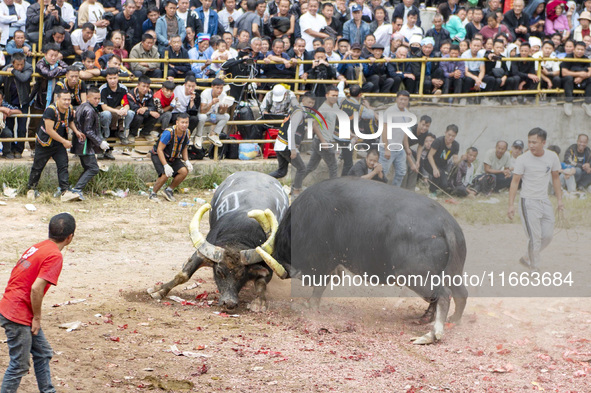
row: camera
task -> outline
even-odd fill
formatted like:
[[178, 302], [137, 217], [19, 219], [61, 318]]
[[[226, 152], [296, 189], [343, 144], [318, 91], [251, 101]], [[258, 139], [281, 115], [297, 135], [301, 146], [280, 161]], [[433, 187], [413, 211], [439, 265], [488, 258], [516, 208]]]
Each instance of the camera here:
[[112, 22], [114, 18], [114, 14], [111, 12], [105, 12], [101, 17], [102, 20], [105, 20], [111, 23], [113, 23]]
[[493, 55], [491, 60], [494, 61], [498, 61], [502, 60], [502, 56], [500, 55]]

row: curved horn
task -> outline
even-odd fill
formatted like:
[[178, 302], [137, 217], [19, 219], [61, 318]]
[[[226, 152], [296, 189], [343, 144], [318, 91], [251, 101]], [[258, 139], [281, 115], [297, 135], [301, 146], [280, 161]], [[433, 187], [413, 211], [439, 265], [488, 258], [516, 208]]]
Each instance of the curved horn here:
[[214, 262], [218, 263], [222, 261], [225, 251], [223, 248], [213, 245], [208, 242], [200, 231], [200, 223], [205, 213], [211, 209], [211, 205], [208, 202], [200, 207], [194, 216], [190, 224], [190, 236], [195, 248], [206, 258]]
[[250, 249], [246, 250], [240, 251], [241, 259], [241, 263], [244, 265], [249, 265], [261, 262], [263, 261], [262, 257], [257, 253], [255, 249]]
[[255, 250], [265, 262], [281, 279], [285, 279], [287, 276], [287, 272], [284, 267], [271, 256], [274, 249], [274, 242], [278, 227], [278, 223], [274, 214], [270, 209], [266, 209], [264, 212], [260, 210], [249, 211], [248, 216], [257, 220], [267, 235], [268, 237], [266, 242]]

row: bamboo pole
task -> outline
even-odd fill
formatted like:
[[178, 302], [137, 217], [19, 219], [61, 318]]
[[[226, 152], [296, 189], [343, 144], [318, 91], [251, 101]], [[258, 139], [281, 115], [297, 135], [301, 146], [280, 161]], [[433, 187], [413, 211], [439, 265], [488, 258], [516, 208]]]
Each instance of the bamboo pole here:
[[[39, 52], [42, 52], [43, 30], [45, 6], [44, 3], [45, 0], [39, 0], [40, 7], [39, 32], [38, 46]], [[33, 51], [35, 52], [34, 48]]]
[[542, 62], [540, 61], [538, 62], [537, 63], [538, 67], [537, 72], [537, 76], [539, 80], [537, 87], [537, 92], [535, 101], [536, 105], [538, 105], [540, 100], [542, 81], [541, 77], [542, 73]]
[[423, 98], [424, 92], [424, 82], [426, 70], [426, 58], [424, 57], [422, 58], [421, 59], [421, 68], [419, 82], [419, 97]]
[[167, 80], [168, 73], [169, 55], [168, 51], [167, 49], [164, 53], [164, 58], [166, 61], [164, 62], [163, 73], [163, 79]]

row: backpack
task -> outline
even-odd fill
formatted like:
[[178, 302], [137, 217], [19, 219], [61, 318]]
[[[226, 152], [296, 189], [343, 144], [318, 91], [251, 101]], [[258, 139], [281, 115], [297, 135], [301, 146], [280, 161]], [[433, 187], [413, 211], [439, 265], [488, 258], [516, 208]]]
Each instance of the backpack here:
[[198, 149], [194, 146], [192, 145], [188, 147], [188, 154], [189, 160], [202, 160], [206, 155], [206, 153], [204, 149]]
[[[239, 144], [223, 144], [222, 148], [218, 148], [218, 156], [220, 160], [225, 158], [230, 159], [238, 159], [238, 152]], [[219, 140], [236, 140], [236, 138], [227, 136], [225, 133], [219, 133]], [[207, 155], [208, 155], [210, 159], [214, 159], [214, 146], [210, 145]]]
[[[243, 139], [262, 139], [262, 128], [258, 125], [237, 125], [237, 132], [241, 135]], [[250, 106], [238, 106], [235, 111], [234, 116], [234, 120], [255, 120], [253, 112]]]

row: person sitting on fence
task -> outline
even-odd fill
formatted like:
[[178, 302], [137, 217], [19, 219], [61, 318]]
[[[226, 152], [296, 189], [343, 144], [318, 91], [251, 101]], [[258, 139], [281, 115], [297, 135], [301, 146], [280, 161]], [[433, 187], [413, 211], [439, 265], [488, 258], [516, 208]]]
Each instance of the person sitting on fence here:
[[169, 126], [172, 116], [172, 112], [174, 108], [175, 104], [175, 97], [174, 92], [176, 85], [171, 81], [166, 81], [162, 84], [162, 88], [154, 94], [154, 104], [158, 113], [160, 114], [161, 129], [165, 129]]
[[113, 54], [114, 46], [113, 42], [109, 40], [104, 40], [102, 47], [95, 51], [95, 59], [96, 57], [95, 65], [102, 69], [106, 68], [106, 64], [108, 60], [107, 56]]
[[32, 57], [32, 49], [30, 45], [25, 42], [25, 33], [21, 30], [17, 30], [14, 34], [14, 38], [8, 42], [5, 49], [10, 57], [16, 53], [23, 53], [27, 57]]
[[53, 195], [58, 198], [69, 189], [68, 158], [68, 153], [66, 149], [70, 149], [73, 145], [68, 139], [68, 127], [74, 131], [74, 138], [84, 141], [86, 137], [78, 130], [74, 120], [74, 111], [70, 104], [70, 94], [64, 90], [56, 94], [55, 103], [48, 106], [43, 113], [43, 122], [37, 131], [34, 161], [32, 165], [28, 182], [28, 198], [35, 199], [38, 195], [37, 186], [43, 170], [51, 157], [55, 161], [57, 168], [59, 186], [57, 192]]
[[[457, 94], [459, 93], [463, 93], [463, 89], [465, 77], [465, 62], [460, 60], [456, 61], [448, 61], [444, 62], [439, 66], [442, 68], [445, 79], [443, 89], [443, 94], [449, 94], [451, 86], [453, 88], [453, 92]], [[455, 44], [451, 46], [449, 55], [444, 56], [444, 58], [460, 58], [460, 53], [459, 46]], [[453, 102], [453, 99], [449, 100]]]
[[[477, 92], [484, 91], [490, 91], [494, 86], [495, 81], [492, 76], [485, 75], [485, 65], [484, 61], [465, 61], [465, 70], [466, 76], [463, 89], [466, 92], [473, 90]], [[463, 53], [460, 57], [465, 59], [472, 58], [483, 58], [486, 51], [483, 48], [482, 40], [475, 38], [470, 42], [470, 49]], [[483, 105], [490, 104], [491, 100], [485, 97], [481, 101]], [[466, 100], [461, 100], [460, 104], [465, 104]]]
[[501, 140], [496, 143], [496, 148], [488, 150], [483, 161], [482, 173], [491, 174], [496, 177], [496, 185], [494, 191], [497, 192], [510, 186], [512, 178], [510, 155], [507, 151], [508, 145], [506, 141]]
[[[536, 90], [540, 80], [537, 75], [535, 64], [533, 61], [512, 61], [511, 68], [511, 74], [519, 78], [518, 87], [519, 90]], [[531, 54], [531, 48], [529, 42], [523, 42], [520, 47], [520, 52], [519, 57], [528, 58]], [[523, 96], [525, 103], [527, 99], [527, 96]], [[515, 97], [512, 103], [517, 101]]]
[[79, 74], [80, 74], [78, 67], [74, 66], [69, 66], [66, 73], [66, 78], [56, 83], [55, 92], [54, 94], [62, 90], [66, 91], [70, 94], [71, 98], [71, 104], [75, 110], [83, 103], [86, 102], [86, 93], [87, 87], [84, 81], [80, 80]]
[[[293, 79], [295, 72], [295, 66], [290, 60], [289, 55], [284, 50], [284, 42], [280, 39], [274, 39], [272, 46], [272, 51], [267, 52], [262, 68], [265, 78], [276, 79]], [[271, 64], [271, 62], [275, 62], [277, 64]]]
[[158, 59], [160, 58], [157, 47], [154, 47], [155, 40], [153, 36], [147, 33], [142, 36], [142, 41], [133, 47], [130, 53], [130, 57], [134, 59], [146, 59], [146, 62], [135, 62], [131, 64], [131, 69], [136, 77], [143, 75], [153, 78], [162, 78], [162, 72], [160, 69], [160, 63], [148, 61], [152, 59]]
[[380, 182], [387, 183], [387, 179], [384, 174], [382, 166], [379, 162], [379, 153], [377, 149], [371, 149], [366, 153], [366, 157], [360, 159], [353, 165], [348, 173], [348, 176], [359, 177], [365, 179], [375, 180]]
[[503, 54], [505, 49], [503, 40], [495, 39], [493, 46], [493, 50], [485, 52], [485, 58], [489, 61], [485, 61], [485, 75], [491, 77], [490, 84], [492, 84], [491, 91], [511, 90], [515, 90], [515, 87], [513, 79], [509, 79], [509, 70], [505, 60], [504, 61]]
[[[173, 59], [177, 60], [184, 59], [189, 59], [188, 51], [182, 46], [182, 38], [178, 35], [174, 35], [170, 37], [168, 49], [167, 47], [169, 59]], [[191, 70], [191, 66], [189, 62], [185, 63], [169, 62], [168, 65], [168, 78], [184, 78]]]
[[97, 43], [97, 39], [95, 35], [95, 26], [91, 23], [84, 23], [81, 28], [74, 31], [71, 35], [71, 39], [73, 46], [75, 52], [78, 57], [82, 56], [82, 53], [88, 50], [93, 51], [95, 46]]
[[[106, 78], [107, 82], [100, 87], [101, 97], [101, 107], [102, 111], [100, 114], [101, 132], [104, 139], [107, 139], [111, 134], [111, 130], [115, 130], [123, 144], [128, 144], [129, 130], [130, 125], [134, 117], [134, 112], [130, 110], [128, 94], [128, 90], [123, 84], [119, 83], [119, 70], [115, 68], [108, 68], [106, 71]], [[112, 154], [112, 148], [104, 153], [103, 158], [113, 160], [115, 159]], [[123, 121], [123, 125], [119, 124]]]
[[106, 67], [100, 71], [100, 76], [106, 77], [106, 68], [115, 68], [119, 70], [118, 77], [128, 77], [132, 79], [136, 77], [123, 65], [122, 60], [118, 55], [114, 54], [104, 55], [103, 58], [107, 58]]
[[195, 76], [195, 77], [200, 79], [204, 78], [208, 78], [210, 73], [211, 57], [207, 51], [210, 45], [210, 35], [200, 33], [197, 38], [197, 45], [192, 49], [188, 53], [190, 59], [195, 60], [207, 60], [204, 62], [199, 62], [191, 63], [191, 69]]
[[230, 118], [227, 113], [228, 105], [226, 102], [226, 94], [223, 90], [224, 84], [223, 80], [216, 78], [211, 82], [211, 88], [205, 89], [201, 94], [201, 99], [200, 112], [198, 116], [199, 122], [196, 131], [192, 137], [195, 147], [202, 148], [202, 139], [203, 131], [206, 122], [210, 122], [216, 124], [214, 128], [210, 132], [206, 138], [216, 146], [221, 147], [223, 146], [218, 136], [222, 131]]
[[[64, 75], [67, 71], [67, 64], [58, 59], [59, 53], [59, 48], [54, 44], [49, 44], [43, 47], [45, 56], [36, 63], [36, 73], [40, 74], [29, 99], [33, 101], [30, 111], [31, 114], [42, 114], [51, 103], [51, 99], [58, 78]], [[29, 118], [28, 137], [35, 135], [42, 119], [36, 117]]]
[[591, 116], [591, 63], [585, 62], [586, 58], [584, 56], [586, 45], [582, 42], [576, 42], [573, 53], [565, 57], [569, 59], [576, 59], [581, 61], [569, 62], [562, 62], [561, 67], [562, 79], [566, 102], [564, 105], [564, 113], [568, 116], [572, 116], [573, 98], [574, 88], [584, 90], [585, 102], [582, 106], [588, 116]]
[[[69, 33], [61, 26], [57, 26], [52, 29], [54, 30], [49, 30], [47, 39], [44, 45], [52, 43], [58, 45], [60, 53], [57, 59], [61, 60], [70, 56], [75, 55], [75, 53], [71, 39]], [[66, 61], [71, 63], [71, 60]]]
[[[12, 105], [23, 113], [27, 113], [28, 109], [30, 90], [30, 83], [32, 79], [33, 68], [26, 60], [24, 52], [17, 53], [12, 56], [12, 63], [2, 69], [11, 74], [0, 76], [0, 83], [3, 87], [5, 101]], [[15, 126], [15, 117], [9, 117], [6, 121], [6, 127], [13, 131], [13, 135], [22, 138], [27, 136], [26, 125], [27, 117], [20, 117], [16, 119], [18, 130]], [[24, 150], [24, 142], [15, 142], [10, 150], [5, 150], [4, 154], [11, 150], [15, 158], [22, 158], [22, 154]]]
[[134, 116], [129, 128], [129, 143], [135, 142], [134, 137], [138, 135], [141, 126], [141, 135], [145, 137], [147, 141], [152, 142], [158, 137], [158, 132], [153, 131], [154, 126], [161, 115], [156, 109], [153, 98], [153, 93], [150, 87], [151, 81], [147, 76], [141, 76], [138, 80], [137, 87], [132, 90], [128, 95], [130, 110], [134, 112]]
[[472, 197], [476, 196], [476, 191], [470, 187], [474, 178], [476, 165], [475, 162], [479, 151], [474, 147], [469, 147], [459, 164], [453, 168], [450, 174], [449, 182], [451, 191], [449, 194], [460, 197]]
[[72, 146], [72, 153], [78, 156], [84, 171], [71, 191], [74, 194], [78, 196], [78, 199], [84, 200], [83, 194], [83, 190], [86, 186], [99, 172], [99, 168], [96, 157], [96, 153], [109, 150], [109, 145], [100, 132], [100, 124], [99, 120], [98, 109], [101, 98], [101, 93], [97, 87], [91, 86], [86, 93], [86, 101], [80, 106], [76, 112], [76, 120], [80, 128], [80, 132], [85, 135], [86, 139], [81, 141], [73, 137]]
[[[394, 93], [398, 93], [401, 85], [405, 80], [409, 80], [413, 78], [412, 70], [408, 62], [389, 62], [387, 65], [387, 69], [388, 75], [393, 81], [391, 87], [390, 92]], [[401, 46], [396, 50], [395, 54], [395, 58], [401, 60], [407, 58], [408, 52], [408, 47]], [[374, 92], [380, 91], [374, 87]]]
[[101, 69], [95, 65], [96, 61], [96, 57], [94, 52], [88, 50], [83, 52], [81, 56], [81, 62], [74, 63], [74, 65], [77, 65], [80, 70], [79, 75], [81, 79], [86, 81], [94, 77], [101, 76]]
[[[0, 93], [0, 138], [12, 138], [14, 135], [13, 130], [8, 127], [6, 122], [8, 118], [16, 114], [22, 114], [21, 110], [4, 100], [4, 95], [1, 90]], [[2, 150], [2, 157], [8, 159], [14, 159], [15, 156], [12, 150], [12, 142], [2, 142], [3, 149]]]
[[303, 181], [306, 175], [306, 166], [301, 157], [299, 152], [299, 148], [306, 123], [306, 119], [311, 117], [304, 108], [313, 108], [315, 104], [315, 97], [311, 92], [307, 92], [301, 97], [301, 107], [297, 101], [289, 100], [292, 105], [289, 111], [289, 118], [280, 126], [278, 135], [275, 142], [274, 149], [276, 153], [278, 162], [278, 169], [268, 175], [279, 179], [285, 177], [288, 172], [288, 167], [290, 163], [297, 171], [291, 186], [291, 195], [294, 199], [300, 194]]
[[[383, 56], [384, 48], [381, 44], [374, 44], [372, 48], [372, 56], [369, 57], [370, 63], [363, 63], [363, 72], [367, 82], [372, 84], [373, 88], [371, 92], [376, 93], [390, 93], [392, 90], [395, 83], [394, 79], [389, 75], [388, 71], [390, 63], [389, 62], [390, 59]], [[386, 60], [381, 62], [376, 62], [376, 60]]]
[[[560, 62], [556, 61], [542, 61], [540, 64], [542, 68], [541, 75], [541, 89], [557, 89], [561, 88], [560, 66]], [[543, 43], [541, 51], [532, 56], [535, 58], [556, 58], [556, 55], [554, 51], [554, 43], [549, 40]], [[536, 72], [539, 63], [535, 63]]]
[[177, 8], [177, 4], [176, 0], [168, 0], [164, 8], [166, 13], [160, 17], [156, 22], [157, 44], [159, 53], [163, 58], [165, 50], [169, 44], [169, 41], [173, 35], [179, 35], [182, 41], [186, 34], [185, 25], [185, 21], [180, 18], [176, 13]]
[[376, 45], [376, 40], [374, 35], [372, 34], [368, 34], [365, 39], [363, 43], [363, 46], [361, 56], [366, 59], [367, 59], [373, 55], [373, 52], [372, 48], [375, 43]]
[[151, 158], [158, 175], [158, 178], [155, 183], [149, 198], [151, 201], [158, 202], [158, 198], [157, 193], [165, 184], [169, 178], [173, 178], [172, 182], [163, 192], [166, 199], [171, 202], [175, 201], [173, 193], [175, 188], [179, 186], [189, 173], [193, 171], [193, 167], [188, 158], [189, 132], [189, 115], [186, 113], [181, 113], [177, 116], [175, 125], [163, 131], [159, 139], [156, 143], [151, 152]]
[[[444, 74], [440, 62], [430, 61], [425, 63], [425, 73], [423, 85], [423, 92], [426, 94], [439, 94], [444, 84]], [[439, 55], [434, 52], [434, 41], [432, 37], [426, 37], [421, 40], [421, 53], [423, 57], [432, 58], [439, 57]]]

